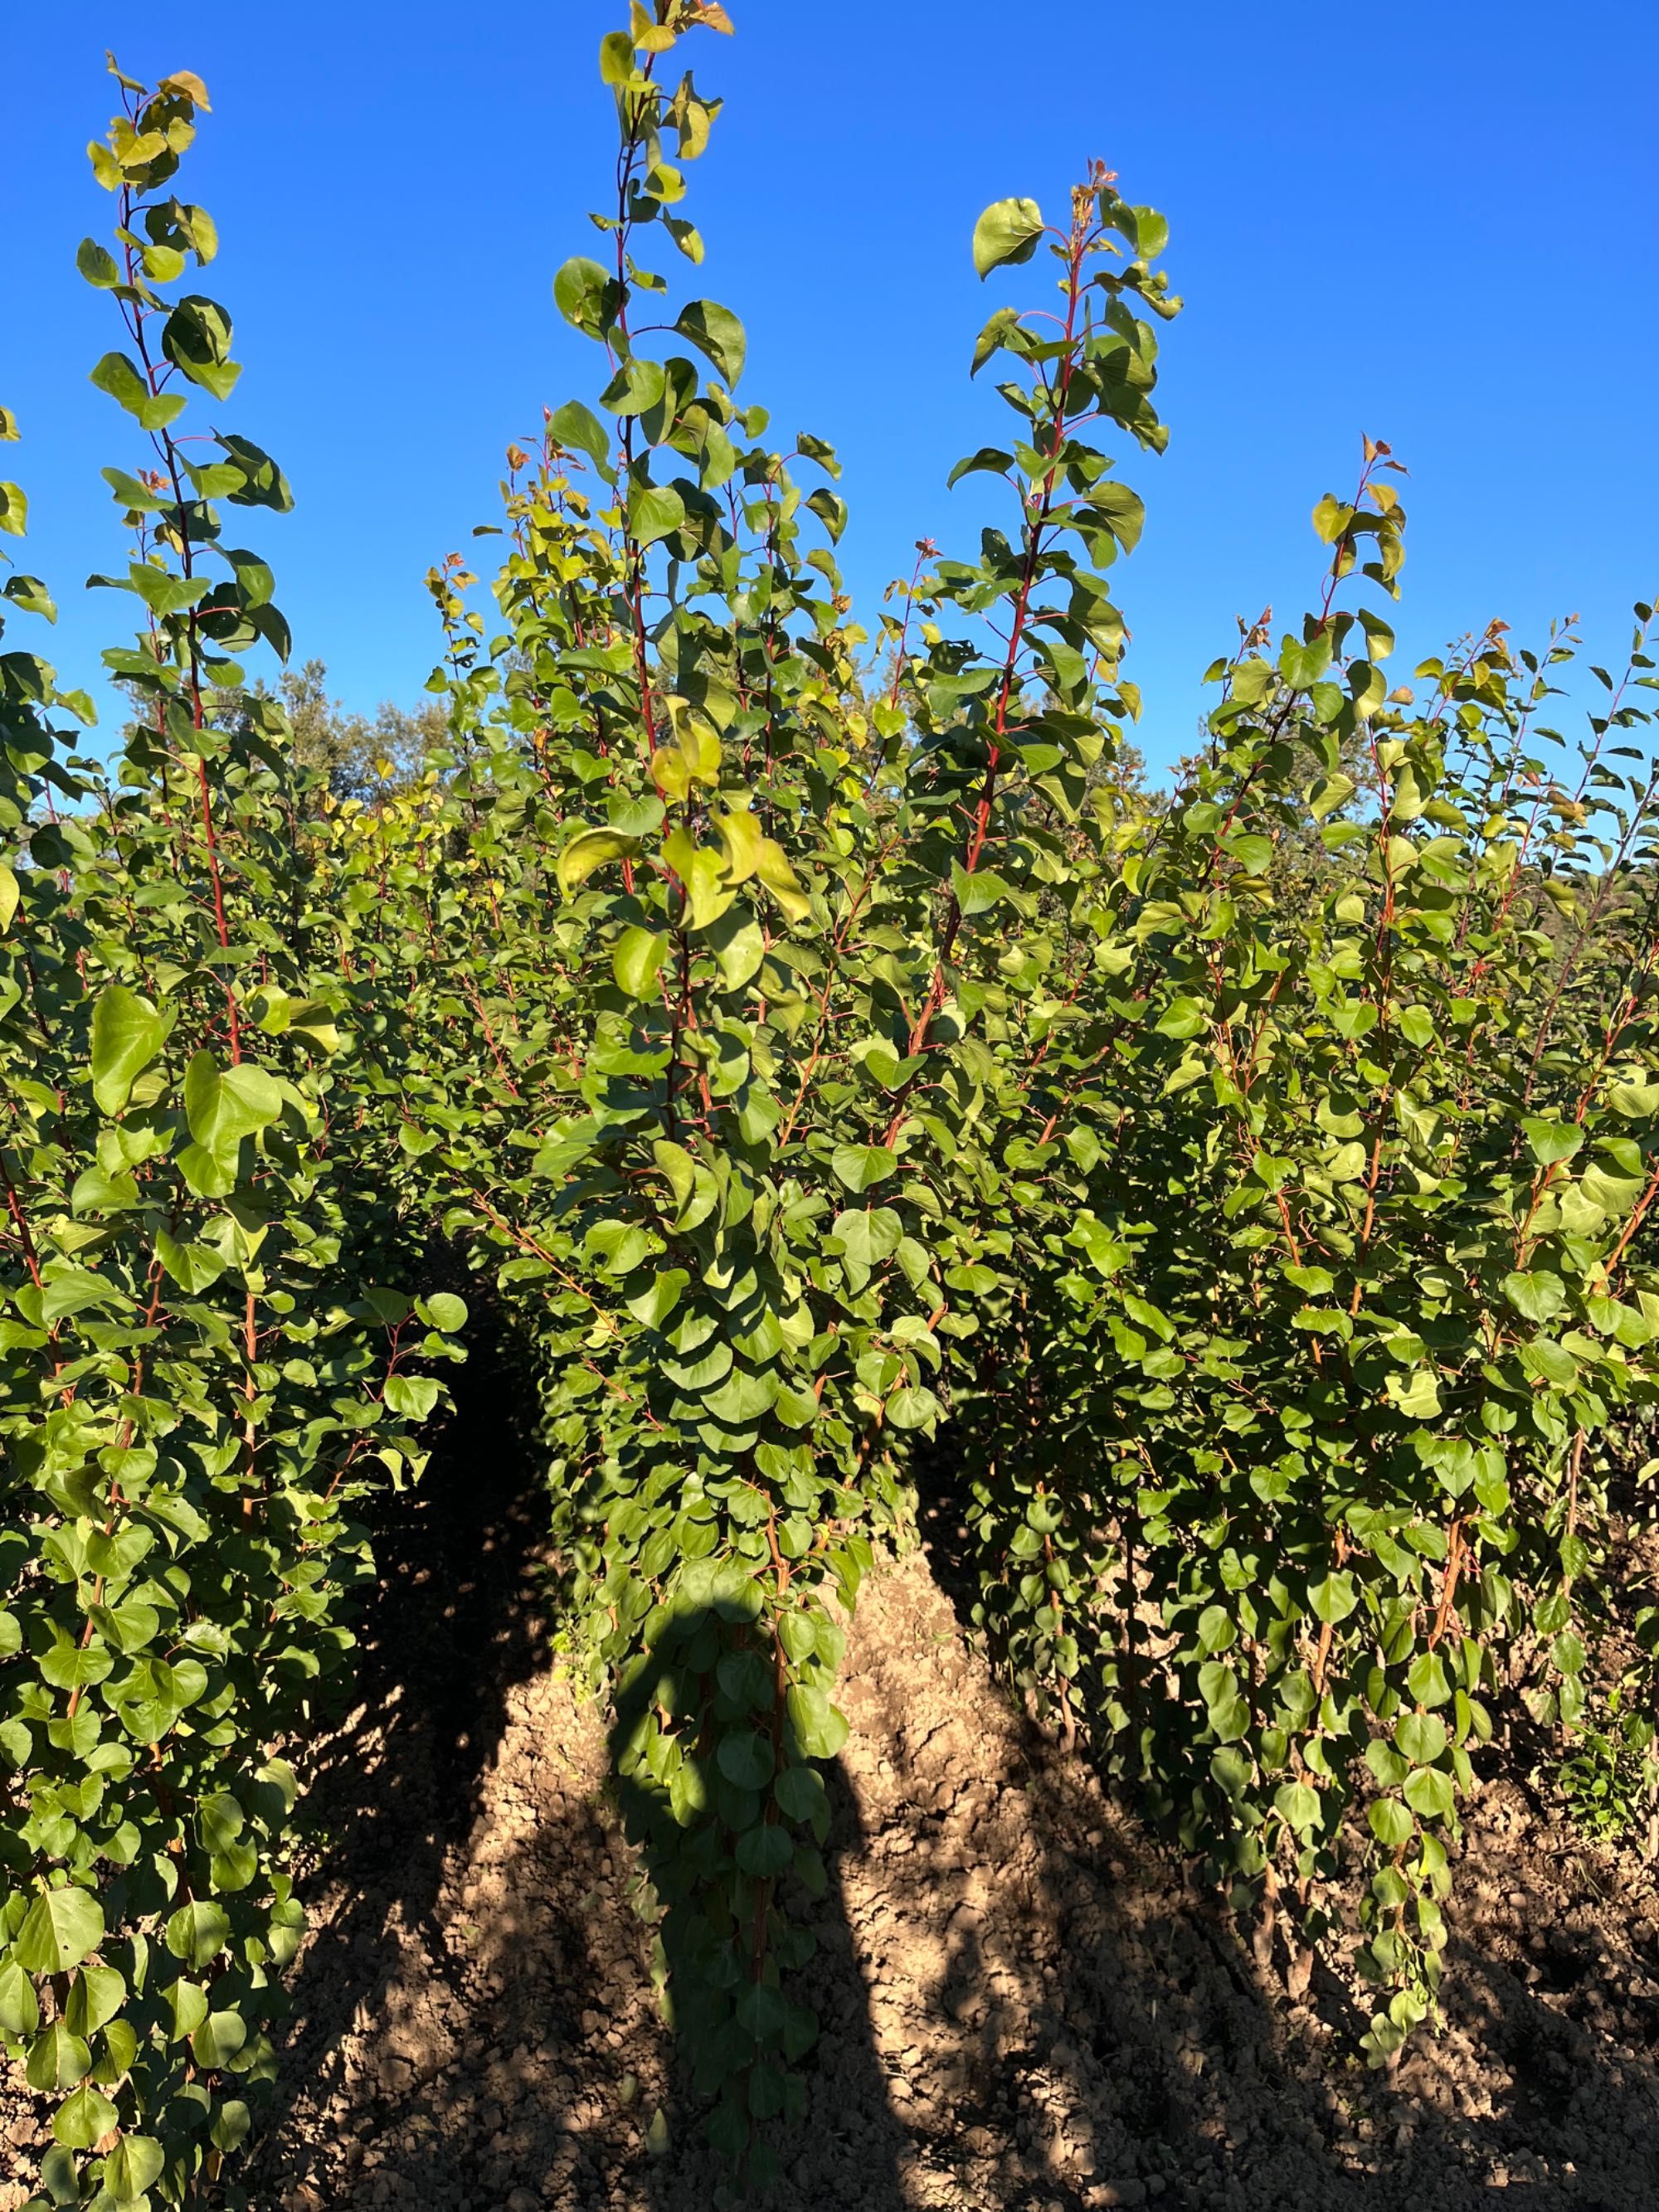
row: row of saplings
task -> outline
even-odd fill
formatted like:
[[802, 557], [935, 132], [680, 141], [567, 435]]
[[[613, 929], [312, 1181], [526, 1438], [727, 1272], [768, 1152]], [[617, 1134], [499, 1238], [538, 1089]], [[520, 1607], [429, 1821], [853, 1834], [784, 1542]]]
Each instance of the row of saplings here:
[[[603, 356], [596, 406], [572, 400], [510, 451], [494, 612], [457, 558], [436, 570], [447, 744], [379, 800], [342, 803], [295, 764], [283, 713], [243, 662], [289, 635], [258, 554], [229, 543], [250, 513], [291, 504], [281, 470], [235, 434], [190, 429], [231, 397], [232, 324], [186, 288], [216, 236], [176, 173], [208, 102], [188, 73], [149, 87], [121, 76], [122, 112], [94, 153], [112, 242], [82, 247], [82, 275], [106, 295], [124, 340], [94, 380], [119, 404], [137, 441], [134, 466], [104, 471], [131, 540], [124, 572], [94, 580], [137, 601], [137, 637], [104, 657], [135, 703], [112, 767], [73, 750], [92, 703], [27, 650], [0, 654], [0, 2024], [29, 2084], [51, 2100], [37, 2207], [237, 2202], [234, 2157], [276, 2063], [282, 1975], [302, 1940], [293, 1885], [296, 1799], [372, 1564], [362, 1507], [374, 1488], [415, 1479], [467, 1309], [452, 1291], [411, 1297], [425, 1251], [457, 1239], [539, 1363], [552, 1514], [567, 1571], [565, 1635], [611, 1700], [623, 1805], [660, 1904], [659, 1960], [708, 2133], [750, 2185], [775, 2171], [816, 2032], [805, 1899], [821, 1888], [844, 1622], [877, 1547], [908, 1519], [918, 1447], [959, 1469], [992, 1649], [1277, 1946], [1304, 1987], [1316, 1952], [1370, 1990], [1369, 2055], [1385, 2063], [1434, 2008], [1459, 1808], [1518, 1681], [1534, 1720], [1575, 1745], [1570, 1770], [1611, 1832], [1644, 1789], [1649, 1614], [1614, 1543], [1632, 1528], [1626, 1446], [1652, 1397], [1657, 918], [1639, 628], [1623, 677], [1596, 693], [1582, 745], [1538, 751], [1528, 732], [1570, 658], [1516, 653], [1498, 628], [1391, 684], [1404, 517], [1387, 448], [1369, 444], [1352, 497], [1326, 496], [1314, 526], [1329, 551], [1316, 611], [1276, 643], [1264, 629], [1211, 671], [1214, 710], [1174, 795], [1147, 794], [1130, 771], [1126, 726], [1139, 711], [1108, 574], [1142, 526], [1097, 441], [1112, 433], [1154, 453], [1155, 326], [1179, 306], [1157, 265], [1166, 227], [1097, 168], [1046, 225], [1033, 202], [997, 203], [973, 240], [976, 268], [1051, 263], [1057, 307], [998, 305], [972, 365], [997, 358], [1009, 428], [958, 471], [998, 487], [974, 560], [926, 549], [873, 639], [853, 620], [834, 555], [846, 513], [833, 448], [737, 398], [746, 342], [729, 309], [701, 297], [669, 322], [650, 250], [700, 261], [681, 203], [715, 108], [663, 64], [692, 33], [730, 28], [711, 0], [662, 0], [603, 42], [619, 127], [605, 261], [578, 257], [556, 281], [562, 314]], [[1588, 1751], [1597, 1650], [1631, 1678], [1611, 1765]], [[46, 585], [14, 571], [9, 611], [52, 618]], [[0, 526], [21, 538], [22, 493], [0, 486]]]

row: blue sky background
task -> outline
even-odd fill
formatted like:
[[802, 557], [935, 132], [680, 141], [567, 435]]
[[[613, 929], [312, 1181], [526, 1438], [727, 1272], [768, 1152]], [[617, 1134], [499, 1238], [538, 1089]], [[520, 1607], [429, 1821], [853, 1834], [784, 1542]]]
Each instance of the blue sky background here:
[[[1168, 264], [1188, 311], [1164, 336], [1167, 457], [1124, 457], [1151, 509], [1143, 549], [1118, 574], [1155, 765], [1191, 742], [1205, 665], [1265, 604], [1293, 618], [1320, 572], [1308, 511], [1322, 491], [1352, 487], [1362, 430], [1389, 439], [1412, 469], [1401, 661], [1499, 612], [1528, 636], [1579, 609], [1599, 659], [1623, 653], [1630, 601], [1659, 590], [1659, 466], [1654, 430], [1659, 290], [1659, 10], [1596, 0], [1565, 12], [1526, 0], [1404, 0], [1387, 11], [1291, 1], [1169, 0], [1157, 9], [863, 0], [731, 0], [738, 37], [688, 41], [701, 88], [727, 99], [686, 206], [709, 247], [691, 288], [734, 307], [750, 333], [743, 395], [839, 444], [852, 515], [842, 558], [867, 618], [920, 534], [970, 547], [995, 491], [982, 478], [945, 492], [952, 460], [1000, 433], [1001, 404], [965, 374], [975, 332], [1036, 268], [977, 283], [967, 250], [975, 216], [992, 198], [1029, 192], [1058, 215], [1072, 176], [1096, 153], [1172, 222]], [[599, 35], [626, 16], [619, 0], [489, 1], [468, 9], [369, 0], [176, 13], [76, 0], [0, 17], [5, 157], [0, 170], [0, 398], [21, 416], [26, 442], [0, 451], [34, 502], [27, 565], [47, 576], [64, 609], [51, 651], [64, 676], [88, 682], [126, 610], [81, 580], [121, 558], [120, 532], [98, 468], [143, 458], [129, 420], [85, 378], [119, 331], [72, 267], [76, 242], [111, 220], [82, 150], [112, 112], [105, 44], [137, 75], [196, 69], [215, 100], [187, 176], [218, 221], [224, 250], [204, 285], [232, 310], [245, 376], [222, 417], [283, 460], [300, 506], [246, 533], [273, 562], [300, 656], [321, 655], [348, 704], [415, 697], [435, 653], [423, 571], [490, 514], [503, 445], [551, 403], [594, 393], [599, 353], [562, 325], [550, 289], [560, 261], [593, 245], [584, 210], [604, 201], [615, 122], [595, 73]], [[38, 634], [17, 616], [8, 644]]]

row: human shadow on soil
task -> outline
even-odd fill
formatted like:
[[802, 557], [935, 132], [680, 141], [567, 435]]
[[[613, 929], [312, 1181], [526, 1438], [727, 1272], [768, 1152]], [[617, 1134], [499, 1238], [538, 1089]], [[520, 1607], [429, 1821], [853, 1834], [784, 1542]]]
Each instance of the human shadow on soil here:
[[[839, 1758], [822, 1765], [831, 1819], [823, 1849], [825, 1887], [817, 1898], [788, 1873], [780, 1878], [774, 1900], [790, 1926], [809, 1929], [816, 1949], [809, 1962], [783, 1978], [783, 1995], [817, 2015], [819, 2038], [797, 2069], [808, 2100], [806, 2112], [793, 2129], [775, 2122], [757, 2127], [755, 2138], [781, 2159], [806, 2204], [898, 2208], [905, 2203], [897, 2168], [906, 2137], [893, 2112], [859, 1972], [844, 1892], [843, 1867], [862, 1855], [866, 1841], [856, 1798]], [[689, 2034], [672, 2043], [668, 2069], [671, 2139], [684, 2148], [650, 2172], [648, 2198], [656, 2212], [678, 2212], [725, 2200], [730, 2173], [702, 2142], [702, 2123], [714, 2102], [695, 2087], [697, 2038]], [[659, 1694], [656, 1679], [646, 1673], [620, 1698], [611, 1739], [616, 1802], [653, 1891], [672, 1895], [683, 1853], [695, 1847], [694, 1832], [680, 1828], [641, 1774], [617, 1755]], [[713, 1611], [693, 1611], [677, 1623], [677, 1651], [732, 1650], [733, 1626]], [[764, 1793], [735, 1792], [721, 1811], [733, 1820], [765, 1818]], [[787, 2067], [780, 2034], [769, 2046], [746, 2046], [759, 2063]], [[657, 1923], [672, 1954], [672, 1911]], [[713, 1669], [712, 1656], [688, 1662]], [[738, 2034], [735, 2022], [712, 2032]]]
[[[943, 1601], [921, 1581], [927, 1612], [887, 1646], [885, 1705], [872, 1714], [868, 1768], [891, 1760], [886, 1833], [872, 1833], [848, 1770], [834, 1766], [828, 1891], [808, 1913], [820, 1948], [798, 1984], [823, 2023], [775, 2212], [973, 2207], [973, 2212], [1082, 2212], [1099, 2203], [1392, 2212], [1408, 2203], [1463, 2212], [1510, 2186], [1540, 2212], [1636, 2212], [1659, 2151], [1652, 1923], [1601, 1938], [1522, 1924], [1508, 1951], [1460, 1918], [1448, 1969], [1449, 2034], [1415, 2050], [1391, 2083], [1356, 2063], [1357, 2026], [1334, 1981], [1300, 2009], [1085, 1768], [994, 1700], [963, 1658]], [[356, 1707], [327, 1751], [312, 1801], [325, 1849], [308, 1889], [337, 1904], [300, 1965], [277, 2098], [249, 2179], [258, 2212], [408, 2204], [425, 2212], [699, 2212], [724, 2201], [682, 2063], [658, 2014], [637, 1886], [596, 1726], [547, 1674], [546, 1516], [529, 1382], [480, 1327], [457, 1391], [459, 1409], [417, 1491], [383, 1501], [375, 1528], [384, 1579], [363, 1620]], [[911, 1647], [947, 1651], [967, 1733], [948, 1774], [921, 1776], [903, 1739], [921, 1682]], [[939, 1583], [965, 1601], [960, 1504], [933, 1483], [922, 1519]], [[929, 1805], [985, 1781], [1012, 1810], [940, 1858], [945, 1816]], [[971, 1872], [988, 1902], [978, 1917], [945, 1899]], [[866, 1625], [853, 1636], [849, 1674], [878, 1660]], [[894, 2035], [893, 1984], [908, 1981], [904, 2032]], [[668, 2149], [653, 2160], [648, 2124], [662, 2110]]]
[[[1034, 1968], [1029, 2047], [997, 2069], [976, 2069], [979, 2110], [964, 2106], [956, 2118], [969, 2126], [1018, 2101], [1022, 2077], [1061, 2091], [1059, 2102], [1082, 2117], [1071, 2133], [1095, 2175], [1111, 2177], [1116, 2203], [1156, 2196], [1169, 2205], [1336, 2207], [1350, 2212], [1392, 2212], [1413, 2203], [1457, 2212], [1504, 2197], [1547, 2212], [1632, 2212], [1652, 2203], [1651, 2175], [1659, 2154], [1659, 2008], [1644, 1993], [1659, 1974], [1654, 1925], [1608, 1913], [1598, 1936], [1569, 1938], [1550, 1924], [1559, 1901], [1510, 1894], [1508, 1927], [1479, 1913], [1469, 1893], [1481, 1862], [1466, 1864], [1445, 1970], [1446, 2034], [1418, 2040], [1393, 2078], [1366, 2071], [1357, 2052], [1364, 2021], [1336, 1977], [1317, 1970], [1306, 2003], [1290, 2002], [1278, 1963], [1259, 1963], [1226, 1917], [1073, 1756], [1020, 1716], [1034, 1832], [1044, 1838], [1037, 1917], [1058, 1931], [1054, 1964]], [[966, 1630], [975, 1585], [969, 1532], [947, 1451], [926, 1467], [919, 1519], [933, 1577]], [[1038, 2157], [1008, 2166], [1000, 2205], [1086, 2204], [1089, 2185]], [[953, 1946], [952, 1981], [990, 1987], [1001, 1965], [969, 1937]], [[994, 2008], [981, 2041], [995, 2049]]]
[[[498, 2207], [518, 2188], [558, 2206], [704, 2206], [721, 2200], [722, 2171], [701, 2142], [700, 2105], [656, 2012], [635, 1863], [605, 1773], [579, 1771], [559, 1738], [573, 1711], [567, 1691], [548, 1695], [549, 1732], [517, 1778], [512, 1836], [475, 1835], [503, 1818], [492, 1777], [515, 1708], [548, 1691], [549, 1624], [556, 1606], [532, 1381], [485, 1307], [468, 1332], [469, 1359], [451, 1381], [456, 1404], [418, 1486], [373, 1501], [370, 1519], [380, 1577], [361, 1613], [350, 1709], [325, 1742], [305, 1806], [314, 1862], [303, 1888], [324, 1910], [293, 1978], [275, 2098], [262, 2117], [248, 2178], [256, 2207], [414, 2203], [427, 2212]], [[893, 2164], [900, 2142], [854, 1972], [819, 2004], [838, 2101], [812, 2122], [817, 2203], [899, 2207]], [[825, 1895], [810, 1909], [825, 1958], [851, 1963], [852, 1944], [841, 1907], [840, 1859], [860, 1846], [856, 1806], [837, 1768], [828, 1776], [833, 1814]], [[668, 2154], [652, 2159], [644, 2130], [658, 2106], [668, 2122]]]

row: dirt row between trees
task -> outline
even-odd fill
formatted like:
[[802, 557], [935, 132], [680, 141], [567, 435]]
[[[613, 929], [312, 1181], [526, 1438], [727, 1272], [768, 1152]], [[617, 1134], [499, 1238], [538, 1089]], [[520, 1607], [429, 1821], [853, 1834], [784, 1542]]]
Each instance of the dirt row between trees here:
[[[823, 2021], [809, 2115], [776, 2201], [780, 2209], [1091, 2207], [1473, 2207], [1506, 2190], [1525, 2205], [1628, 2212], [1650, 2206], [1659, 2152], [1659, 1911], [1641, 1866], [1597, 1867], [1504, 1782], [1477, 1800], [1449, 1964], [1449, 2026], [1384, 2083], [1353, 2058], [1358, 2028], [1334, 1985], [1293, 2007], [1221, 1919], [1108, 1803], [1082, 1761], [1043, 1741], [1000, 1695], [919, 1553], [872, 1581], [853, 1626], [841, 1698], [854, 1729], [835, 1781], [836, 1826], [810, 1995]], [[252, 2177], [258, 2212], [405, 2206], [462, 2212], [696, 2212], [727, 2201], [681, 2098], [648, 1972], [648, 1935], [630, 1905], [637, 1869], [608, 1807], [602, 1726], [551, 1667], [541, 1640], [534, 1495], [489, 1497], [446, 1478], [408, 1505], [382, 1556], [399, 1560], [368, 1644], [364, 1705], [337, 1744], [317, 1803], [338, 1826], [310, 1887], [316, 1928], [300, 1971], [280, 2105]]]
[[[780, 2212], [1116, 2206], [1466, 2208], [1508, 2190], [1522, 2205], [1626, 2212], [1651, 2206], [1659, 2159], [1659, 1911], [1641, 1866], [1595, 1864], [1503, 1783], [1477, 1799], [1450, 1955], [1449, 2026], [1384, 2083], [1352, 2058], [1357, 2030], [1334, 1985], [1295, 2007], [1215, 1913], [1108, 1803], [1082, 1762], [1041, 1740], [998, 1692], [919, 1553], [870, 1583], [853, 1627], [841, 1698], [854, 1729], [835, 1781], [836, 1825], [810, 1996], [823, 2020], [808, 2116], [775, 2202]], [[314, 1796], [313, 1930], [298, 1970], [280, 2096], [249, 2179], [257, 2212], [352, 2212], [388, 2205], [456, 2212], [696, 2212], [728, 2201], [680, 2095], [648, 1972], [648, 1935], [630, 1905], [637, 1870], [608, 1807], [602, 1726], [549, 1662], [536, 1552], [539, 1502], [500, 1473], [511, 1440], [474, 1431], [478, 1480], [445, 1475], [400, 1505], [380, 1547], [392, 1575], [368, 1625], [359, 1707], [331, 1745]], [[30, 2164], [42, 2141], [35, 2100], [13, 2092], [9, 2142]]]

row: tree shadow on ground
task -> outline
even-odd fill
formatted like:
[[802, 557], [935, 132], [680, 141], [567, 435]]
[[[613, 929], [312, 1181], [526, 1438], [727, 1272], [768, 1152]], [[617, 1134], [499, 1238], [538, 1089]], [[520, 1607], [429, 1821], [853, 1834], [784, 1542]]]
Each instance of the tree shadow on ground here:
[[[1385, 2081], [1355, 2063], [1356, 2023], [1334, 1980], [1298, 2008], [1077, 1757], [1062, 1753], [998, 1695], [968, 1653], [940, 1587], [968, 1597], [959, 1502], [938, 1481], [922, 1502], [927, 1552], [871, 1582], [851, 1641], [843, 1698], [854, 1734], [830, 1777], [833, 1815], [827, 1894], [809, 1912], [820, 1948], [798, 1986], [823, 2023], [808, 2068], [809, 2107], [768, 2212], [1092, 2212], [1096, 2206], [1469, 2212], [1498, 2196], [1547, 2212], [1647, 2212], [1659, 2153], [1659, 1919], [1649, 1893], [1587, 1899], [1567, 1863], [1547, 1877], [1531, 1832], [1480, 1807], [1449, 1966], [1449, 2027]], [[299, 1969], [278, 2097], [249, 2177], [258, 2212], [405, 2205], [432, 2212], [697, 2212], [728, 2203], [650, 1978], [638, 1859], [624, 1842], [600, 1714], [548, 1669], [545, 1517], [530, 1388], [501, 1349], [480, 1342], [460, 1383], [461, 1409], [417, 1494], [390, 1502], [379, 1534], [384, 1582], [366, 1621], [360, 1705], [329, 1750], [313, 1800], [328, 1838], [309, 1889], [327, 1913]]]
[[[1393, 2078], [1367, 2072], [1356, 2054], [1363, 2019], [1335, 1976], [1318, 1972], [1308, 2003], [1291, 2004], [1276, 1968], [1263, 1969], [1215, 1903], [1192, 1887], [1085, 1765], [1018, 1715], [1030, 1832], [1042, 1839], [1028, 1919], [1055, 1934], [1049, 1953], [1027, 1959], [1013, 2038], [997, 2033], [995, 1995], [1012, 1962], [970, 1929], [952, 1944], [951, 1980], [992, 1991], [979, 2043], [996, 2061], [975, 2069], [981, 2109], [957, 2114], [969, 2129], [1012, 2109], [1027, 2149], [1001, 2166], [994, 2200], [1000, 2207], [1086, 2204], [1106, 2178], [1104, 2202], [1227, 2207], [1329, 2206], [1361, 2212], [1484, 2206], [1498, 2196], [1550, 2212], [1635, 2212], [1651, 2204], [1659, 2144], [1659, 1927], [1650, 1883], [1639, 1913], [1613, 1895], [1589, 1905], [1549, 1857], [1514, 1840], [1526, 1830], [1520, 1791], [1476, 1810], [1464, 1850], [1446, 1977], [1444, 2033], [1419, 2041]], [[976, 1586], [969, 1534], [947, 1450], [927, 1468], [919, 1517], [933, 1577], [965, 1629]]]
[[353, 2023], [381, 2009], [404, 1934], [418, 1935], [443, 1969], [450, 1961], [435, 1913], [448, 1855], [473, 1826], [514, 1687], [546, 1668], [548, 1655], [543, 1584], [547, 1514], [535, 1441], [533, 1393], [510, 1342], [486, 1315], [468, 1333], [468, 1362], [451, 1373], [455, 1406], [418, 1484], [369, 1500], [365, 1516], [373, 1534], [378, 1578], [357, 1621], [349, 1709], [325, 1737], [301, 1815], [302, 1854], [316, 1862], [311, 1892], [327, 1891], [333, 1907], [314, 1930], [293, 1984], [277, 2094], [260, 2131], [267, 2142], [281, 2138], [295, 2093], [337, 2080], [343, 2091], [342, 2045]]

